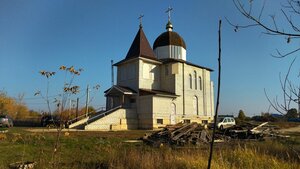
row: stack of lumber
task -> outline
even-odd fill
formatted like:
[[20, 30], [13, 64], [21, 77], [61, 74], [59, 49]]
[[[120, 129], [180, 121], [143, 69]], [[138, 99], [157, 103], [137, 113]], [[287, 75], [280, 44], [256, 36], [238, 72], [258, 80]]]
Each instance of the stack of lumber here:
[[148, 144], [155, 146], [160, 146], [165, 144], [170, 145], [177, 145], [194, 144], [209, 143], [211, 140], [211, 136], [207, 130], [202, 126], [196, 123], [179, 123], [175, 125], [169, 125], [162, 129], [162, 130], [155, 132], [151, 134], [147, 134], [143, 137], [143, 141]]
[[268, 122], [264, 122], [264, 123], [257, 125], [249, 123], [245, 123], [240, 125], [236, 125], [228, 128], [218, 133], [220, 134], [222, 133], [223, 135], [231, 137], [233, 139], [244, 139], [251, 140], [249, 139], [257, 140], [261, 140], [267, 137], [279, 138], [283, 138], [288, 137], [290, 136], [285, 136], [281, 135], [276, 131], [276, 127], [268, 125], [267, 126]]

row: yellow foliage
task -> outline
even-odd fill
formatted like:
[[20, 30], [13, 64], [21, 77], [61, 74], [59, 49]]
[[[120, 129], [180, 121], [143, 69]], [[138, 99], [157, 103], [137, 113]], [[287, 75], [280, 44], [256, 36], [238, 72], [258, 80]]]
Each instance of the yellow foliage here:
[[0, 114], [7, 114], [13, 118], [14, 119], [22, 119], [29, 116], [31, 113], [25, 105], [21, 103], [19, 103], [14, 99], [10, 97], [8, 97], [5, 93], [1, 92], [3, 93], [0, 92]]
[[5, 140], [7, 138], [6, 135], [7, 134], [4, 134], [0, 133], [0, 140]]

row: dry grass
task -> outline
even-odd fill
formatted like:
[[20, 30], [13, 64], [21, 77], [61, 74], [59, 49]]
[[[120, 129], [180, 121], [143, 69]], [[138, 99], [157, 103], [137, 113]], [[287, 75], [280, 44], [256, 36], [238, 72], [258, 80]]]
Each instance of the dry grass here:
[[[67, 134], [63, 134], [61, 141], [61, 146], [58, 151], [56, 158], [57, 165], [53, 166], [50, 162], [53, 145], [55, 138], [55, 133], [34, 133], [26, 132], [22, 129], [12, 129], [0, 142], [0, 168], [7, 168], [8, 164], [23, 160], [37, 162], [37, 168], [41, 169], [45, 168], [86, 169], [106, 168], [129, 169], [178, 169], [206, 168], [208, 157], [208, 145], [203, 145], [200, 147], [193, 147], [175, 148], [164, 146], [160, 148], [154, 148], [138, 143], [124, 143], [123, 140], [141, 137], [145, 131], [111, 132], [71, 132]], [[300, 168], [300, 158], [298, 153], [300, 152], [300, 137], [298, 136], [287, 140], [256, 142], [241, 142], [217, 145], [214, 153], [212, 167], [214, 169], [253, 169], [272, 169], [296, 169]]]
[[299, 126], [299, 122], [270, 122], [271, 125], [273, 125], [277, 126], [282, 129], [288, 128], [295, 127]]
[[[206, 168], [207, 166], [208, 149], [204, 147], [202, 148], [173, 149], [166, 147], [158, 149], [140, 148], [134, 148], [130, 148], [122, 151], [111, 151], [108, 164], [111, 168], [137, 169], [142, 168], [146, 169], [183, 168]], [[296, 169], [300, 167], [300, 160], [295, 158], [285, 156], [286, 154], [277, 155], [276, 153], [283, 150], [273, 150], [273, 152], [268, 152], [263, 149], [251, 146], [237, 144], [237, 146], [227, 146], [220, 148], [215, 152], [212, 167], [218, 169], [238, 169], [242, 168], [249, 169], [256, 168], [289, 169], [294, 168]]]

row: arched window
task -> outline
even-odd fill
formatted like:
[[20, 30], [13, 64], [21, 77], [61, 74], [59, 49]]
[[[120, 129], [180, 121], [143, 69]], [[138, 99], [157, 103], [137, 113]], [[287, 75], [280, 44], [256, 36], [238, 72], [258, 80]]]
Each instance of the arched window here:
[[192, 89], [192, 75], [190, 73], [189, 76], [190, 89]]
[[199, 89], [202, 90], [202, 79], [200, 75], [199, 78]]
[[197, 89], [197, 75], [196, 71], [194, 71], [194, 75], [195, 85], [195, 89]]
[[193, 107], [194, 111], [193, 109], [194, 115], [198, 115], [198, 100], [197, 96], [194, 96], [193, 99]]

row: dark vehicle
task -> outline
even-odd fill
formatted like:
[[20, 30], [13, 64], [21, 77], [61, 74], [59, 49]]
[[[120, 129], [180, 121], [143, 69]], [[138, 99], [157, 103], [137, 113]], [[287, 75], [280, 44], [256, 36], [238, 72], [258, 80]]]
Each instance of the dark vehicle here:
[[13, 127], [13, 122], [12, 118], [7, 115], [0, 115], [0, 127]]
[[62, 124], [65, 124], [60, 120], [61, 119], [57, 116], [46, 115], [42, 117], [41, 120], [41, 124], [43, 127], [47, 127], [49, 128], [54, 127], [58, 127]]

